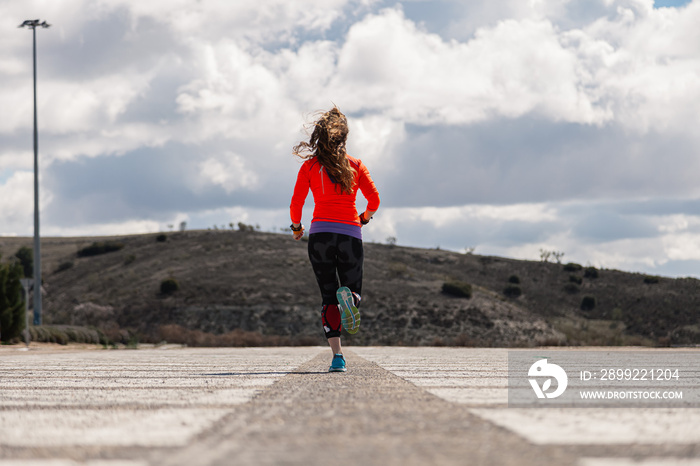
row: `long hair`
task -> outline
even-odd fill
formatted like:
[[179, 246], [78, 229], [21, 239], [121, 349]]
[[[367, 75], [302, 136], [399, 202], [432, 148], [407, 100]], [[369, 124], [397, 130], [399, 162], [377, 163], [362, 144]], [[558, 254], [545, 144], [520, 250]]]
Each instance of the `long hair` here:
[[325, 169], [333, 181], [340, 186], [342, 192], [350, 194], [354, 186], [355, 170], [351, 167], [346, 155], [346, 141], [349, 130], [346, 117], [336, 106], [329, 111], [324, 113], [312, 124], [313, 130], [308, 142], [303, 141], [293, 147], [293, 154], [303, 159], [310, 159], [315, 157]]

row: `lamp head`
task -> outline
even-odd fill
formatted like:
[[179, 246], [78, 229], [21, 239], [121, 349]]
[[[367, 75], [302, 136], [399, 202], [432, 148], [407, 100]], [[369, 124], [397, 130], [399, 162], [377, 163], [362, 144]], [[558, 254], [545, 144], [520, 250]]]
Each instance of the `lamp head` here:
[[37, 19], [35, 20], [25, 20], [22, 24], [18, 26], [19, 28], [26, 27], [34, 29], [34, 28], [38, 27], [47, 28], [51, 26], [46, 21], [40, 22], [41, 21]]

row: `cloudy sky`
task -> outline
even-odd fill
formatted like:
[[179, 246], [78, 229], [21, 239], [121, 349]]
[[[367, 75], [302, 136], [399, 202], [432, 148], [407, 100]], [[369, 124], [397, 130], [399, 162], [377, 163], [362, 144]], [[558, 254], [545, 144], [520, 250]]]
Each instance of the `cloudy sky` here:
[[350, 118], [349, 152], [367, 164], [382, 195], [382, 208], [364, 232], [366, 240], [382, 242], [393, 236], [400, 245], [432, 247], [539, 261], [541, 250], [564, 251], [563, 261], [663, 275], [700, 277], [700, 5], [700, 0], [450, 0], [428, 1], [364, 0], [23, 0], [0, 1], [0, 235], [33, 235], [33, 187], [31, 31], [16, 28], [24, 19], [46, 19], [53, 27], [37, 30], [42, 234], [53, 236], [122, 234], [164, 231], [185, 221], [191, 230], [242, 221], [270, 231], [289, 225], [288, 204], [299, 163], [290, 153], [315, 112], [337, 104]]

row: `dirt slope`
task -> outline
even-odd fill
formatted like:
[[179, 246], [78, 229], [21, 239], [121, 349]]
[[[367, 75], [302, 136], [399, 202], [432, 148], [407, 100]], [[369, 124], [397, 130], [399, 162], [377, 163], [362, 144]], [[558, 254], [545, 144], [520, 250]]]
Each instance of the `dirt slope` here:
[[[366, 243], [361, 332], [346, 339], [356, 344], [445, 344], [495, 346], [526, 346], [538, 344], [700, 344], [698, 280], [651, 277], [612, 270], [575, 270], [556, 264]], [[161, 325], [172, 324], [218, 335], [237, 329], [268, 335], [306, 337], [305, 343], [323, 342], [319, 321], [319, 295], [307, 257], [305, 242], [295, 242], [287, 235], [260, 232], [219, 230], [169, 233], [163, 243], [154, 234], [104, 238], [46, 238], [42, 240], [42, 267], [44, 282], [44, 324], [92, 325], [106, 330], [138, 332], [142, 339], [158, 339]], [[78, 257], [77, 251], [95, 242], [116, 241], [125, 245], [121, 250], [90, 257]], [[440, 291], [447, 280], [471, 283], [474, 294], [469, 299], [450, 296]], [[6, 261], [22, 244], [31, 247], [31, 238], [0, 238], [0, 248]], [[177, 280], [180, 290], [168, 296], [160, 294], [161, 282], [169, 277]], [[503, 295], [507, 286], [518, 287], [523, 294], [513, 299]], [[594, 300], [593, 309], [581, 310], [583, 299]]]

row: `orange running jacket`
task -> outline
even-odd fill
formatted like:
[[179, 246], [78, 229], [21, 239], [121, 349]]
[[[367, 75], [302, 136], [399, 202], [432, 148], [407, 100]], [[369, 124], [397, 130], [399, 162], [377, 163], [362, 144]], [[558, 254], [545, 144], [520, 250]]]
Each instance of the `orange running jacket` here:
[[371, 178], [368, 170], [360, 160], [347, 156], [348, 161], [356, 173], [355, 183], [353, 187], [352, 194], [342, 193], [341, 188], [332, 181], [325, 169], [315, 157], [304, 162], [299, 171], [290, 206], [290, 215], [293, 223], [301, 223], [302, 211], [309, 189], [311, 189], [315, 205], [312, 222], [334, 222], [352, 225], [361, 226], [356, 206], [356, 198], [358, 187], [368, 202], [367, 210], [376, 211], [380, 204], [380, 200], [377, 188]]

